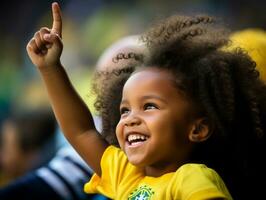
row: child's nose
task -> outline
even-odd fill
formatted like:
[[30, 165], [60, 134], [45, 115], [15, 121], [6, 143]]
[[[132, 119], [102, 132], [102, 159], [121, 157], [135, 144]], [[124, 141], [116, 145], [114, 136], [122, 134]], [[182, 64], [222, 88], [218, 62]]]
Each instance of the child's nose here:
[[141, 122], [140, 118], [135, 114], [131, 113], [125, 120], [125, 124], [126, 126], [130, 126], [139, 125]]

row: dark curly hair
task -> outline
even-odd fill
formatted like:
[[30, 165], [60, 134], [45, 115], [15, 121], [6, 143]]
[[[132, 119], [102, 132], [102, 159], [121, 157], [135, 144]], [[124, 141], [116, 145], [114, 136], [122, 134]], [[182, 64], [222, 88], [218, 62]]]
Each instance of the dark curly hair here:
[[[13, 124], [16, 130], [16, 137], [18, 141], [18, 146], [23, 152], [27, 152], [39, 150], [51, 140], [55, 134], [57, 127], [57, 123], [53, 113], [51, 109], [45, 108], [39, 108], [37, 109], [21, 110], [19, 111], [17, 110], [11, 113], [9, 117], [6, 120], [6, 122]], [[52, 146], [49, 148], [52, 149]]]
[[[245, 51], [239, 48], [229, 52], [223, 49], [230, 44], [228, 37], [229, 31], [217, 25], [217, 21], [213, 18], [208, 16], [173, 16], [156, 24], [143, 34], [141, 38], [149, 51], [138, 64], [127, 66], [125, 68], [108, 73], [102, 87], [98, 88], [98, 97], [96, 106], [103, 118], [103, 134], [111, 144], [117, 144], [115, 136], [115, 128], [120, 118], [119, 109], [123, 86], [126, 81], [134, 71], [140, 67], [155, 67], [168, 70], [183, 84], [176, 86], [185, 92], [199, 108], [200, 114], [206, 118], [212, 130], [212, 136], [204, 142], [198, 143], [191, 157], [190, 161], [204, 163], [213, 168], [222, 176], [235, 199], [247, 199], [247, 191], [255, 192], [252, 187], [256, 188], [256, 194], [260, 194], [258, 189], [265, 185], [265, 165], [262, 161], [265, 157], [266, 106], [266, 86], [259, 78], [259, 74], [256, 68], [256, 63], [249, 57]], [[139, 58], [131, 55], [123, 58], [128, 59]]]

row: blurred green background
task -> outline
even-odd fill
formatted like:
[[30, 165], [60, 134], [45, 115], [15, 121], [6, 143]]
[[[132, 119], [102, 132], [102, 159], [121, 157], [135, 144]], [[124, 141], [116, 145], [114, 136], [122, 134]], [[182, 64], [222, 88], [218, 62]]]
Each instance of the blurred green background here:
[[[222, 18], [226, 26], [233, 30], [238, 30], [251, 27], [256, 27], [266, 29], [266, 0], [259, 0], [176, 0], [174, 1], [166, 0], [62, 0], [58, 1], [63, 13], [63, 33], [64, 49], [62, 57], [62, 62], [65, 66], [74, 85], [83, 98], [90, 104], [86, 99], [89, 92], [89, 82], [90, 76], [96, 61], [99, 56], [106, 47], [116, 40], [126, 35], [137, 34], [141, 33], [150, 24], [155, 20], [175, 13], [186, 14], [196, 14], [205, 13]], [[40, 27], [45, 26], [50, 27], [52, 18], [51, 13], [51, 5], [52, 1], [39, 0], [1, 1], [0, 24], [0, 121], [11, 111], [19, 108], [39, 106], [47, 104], [47, 97], [39, 76], [37, 71], [28, 58], [25, 47], [27, 43], [33, 35]]]

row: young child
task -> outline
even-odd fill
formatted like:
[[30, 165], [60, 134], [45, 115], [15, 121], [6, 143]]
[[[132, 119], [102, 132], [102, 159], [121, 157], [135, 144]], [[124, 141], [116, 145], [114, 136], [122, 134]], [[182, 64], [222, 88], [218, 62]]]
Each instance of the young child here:
[[126, 59], [142, 60], [142, 65], [130, 65], [120, 70], [115, 70], [109, 74], [111, 79], [98, 89], [99, 95], [96, 104], [102, 116], [103, 122], [103, 136], [115, 134], [120, 148], [109, 144], [96, 130], [89, 110], [74, 90], [60, 61], [60, 57], [62, 50], [62, 21], [59, 7], [57, 3], [52, 3], [53, 17], [53, 29], [41, 28], [34, 36], [27, 46], [28, 53], [34, 65], [36, 65], [42, 77], [48, 92], [55, 114], [66, 137], [87, 163], [97, 172], [89, 183], [85, 185], [85, 192], [98, 192], [114, 199], [232, 199], [224, 183], [220, 177], [212, 168], [218, 171], [225, 180], [235, 199], [246, 197], [249, 193], [255, 196], [260, 193], [260, 185], [265, 179], [255, 183], [259, 179], [253, 178], [259, 175], [264, 179], [263, 164], [257, 162], [264, 154], [265, 109], [266, 93], [265, 85], [260, 81], [253, 61], [244, 53], [240, 50], [233, 52], [226, 52], [221, 50], [228, 40], [222, 29], [212, 26], [214, 20], [208, 17], [192, 17], [174, 16], [162, 22], [149, 30], [143, 37], [149, 51], [144, 56], [130, 53], [121, 54], [115, 58], [114, 63]]

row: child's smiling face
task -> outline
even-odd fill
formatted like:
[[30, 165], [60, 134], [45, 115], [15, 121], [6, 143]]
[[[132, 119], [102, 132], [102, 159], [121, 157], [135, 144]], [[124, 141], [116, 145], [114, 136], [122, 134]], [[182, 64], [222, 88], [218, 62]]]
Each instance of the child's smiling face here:
[[[120, 146], [127, 156], [130, 162], [135, 165], [141, 167], [154, 169], [158, 171], [165, 173], [171, 171], [175, 171], [180, 165], [184, 163], [191, 149], [192, 144], [189, 140], [188, 134], [192, 130], [193, 120], [191, 104], [184, 95], [174, 84], [174, 77], [167, 71], [158, 69], [153, 67], [144, 69], [135, 73], [129, 78], [124, 87], [120, 108], [121, 118], [117, 126], [116, 133]], [[150, 174], [153, 176], [157, 174]]]

